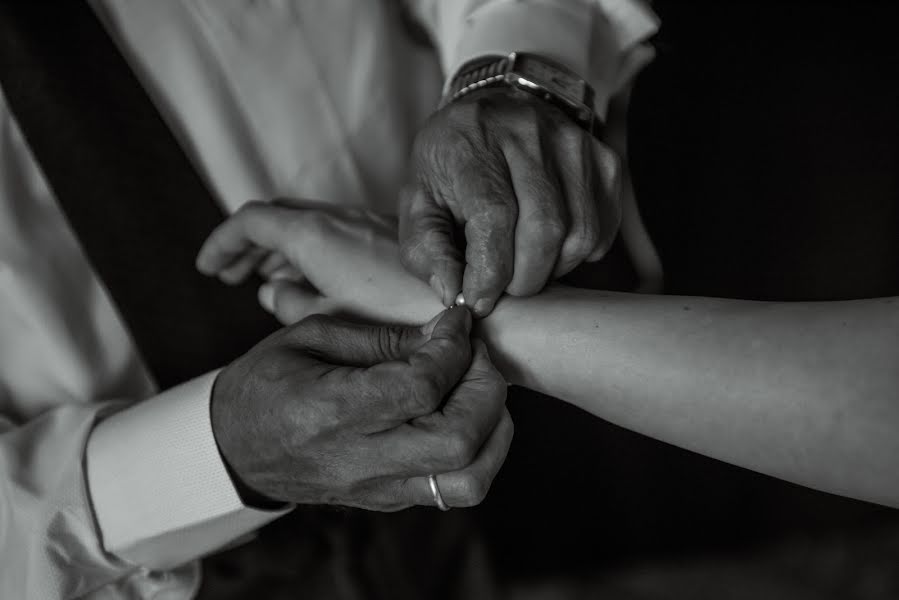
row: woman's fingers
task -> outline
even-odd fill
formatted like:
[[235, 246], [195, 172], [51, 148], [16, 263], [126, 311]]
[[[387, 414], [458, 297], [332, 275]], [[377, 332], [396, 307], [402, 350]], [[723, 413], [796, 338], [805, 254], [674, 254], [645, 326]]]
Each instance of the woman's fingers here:
[[[304, 211], [260, 202], [249, 202], [215, 229], [205, 241], [197, 256], [196, 263], [198, 270], [207, 275], [217, 275], [258, 246], [268, 252], [278, 252], [288, 257], [295, 254], [293, 246], [301, 242], [303, 237], [301, 230], [306, 221]], [[257, 263], [253, 263], [250, 269], [255, 268]], [[245, 269], [242, 265], [238, 273]]]
[[274, 279], [260, 286], [258, 293], [258, 299], [261, 306], [268, 312], [274, 315], [282, 325], [291, 325], [313, 314], [320, 314], [335, 315], [340, 311], [336, 302], [322, 296], [317, 292], [309, 287], [286, 279]]
[[241, 283], [257, 269], [259, 265], [266, 261], [270, 258], [271, 254], [266, 248], [256, 246], [248, 248], [243, 254], [236, 256], [232, 262], [218, 271], [217, 276], [223, 282], [230, 285], [235, 285]]
[[259, 275], [267, 280], [274, 279], [274, 275], [278, 274], [283, 269], [289, 265], [289, 263], [284, 255], [279, 252], [270, 252], [267, 257], [258, 264], [256, 271]]
[[285, 256], [279, 252], [272, 252], [257, 266], [256, 271], [260, 277], [267, 281], [281, 280], [285, 280], [300, 284], [304, 284], [306, 281], [304, 274], [297, 268], [293, 266]]

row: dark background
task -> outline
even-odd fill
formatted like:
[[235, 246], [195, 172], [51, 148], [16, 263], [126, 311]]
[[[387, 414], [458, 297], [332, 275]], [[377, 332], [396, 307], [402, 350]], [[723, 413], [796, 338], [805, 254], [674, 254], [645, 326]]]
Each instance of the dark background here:
[[[203, 598], [466, 598], [491, 598], [490, 588], [517, 600], [601, 598], [629, 599], [899, 599], [899, 511], [816, 492], [709, 459], [613, 426], [560, 401], [513, 388], [508, 403], [517, 427], [512, 449], [485, 502], [475, 510], [440, 513], [429, 507], [389, 514], [305, 506], [265, 528], [257, 541], [206, 559]], [[637, 195], [648, 227], [661, 252], [669, 293], [769, 300], [833, 300], [899, 294], [899, 49], [896, 44], [899, 7], [888, 2], [693, 2], [670, 0], [653, 4], [663, 20], [656, 60], [639, 79], [630, 115], [631, 163]], [[628, 289], [634, 282], [612, 259], [572, 276], [577, 284]]]
[[[899, 294], [899, 57], [896, 2], [690, 2], [670, 0], [654, 3], [663, 23], [656, 60], [639, 79], [631, 111], [631, 161], [637, 194], [647, 225], [664, 261], [668, 293], [773, 300], [834, 300]], [[507, 464], [477, 515], [488, 531], [493, 556], [505, 572], [522, 576], [613, 570], [652, 561], [756, 552], [790, 539], [835, 541], [845, 555], [864, 553], [866, 540], [897, 528], [899, 512], [804, 489], [672, 447], [605, 423], [565, 404], [517, 389], [509, 399], [517, 434]], [[851, 561], [830, 563], [836, 569], [853, 569]]]
[[[670, 1], [654, 2], [664, 26], [656, 41], [659, 56], [638, 81], [631, 113], [631, 166], [642, 211], [665, 264], [668, 293], [774, 300], [827, 300], [899, 295], [899, 235], [899, 7], [896, 2]], [[841, 576], [845, 590], [867, 590], [865, 598], [899, 598], [899, 511], [818, 493], [708, 459], [612, 426], [562, 402], [522, 390], [513, 390], [509, 403], [516, 425], [516, 439], [506, 464], [481, 508], [442, 515], [430, 508], [386, 516], [303, 507], [262, 531], [260, 540], [207, 560], [205, 598], [269, 597], [323, 597], [441, 597], [448, 585], [403, 557], [381, 572], [385, 593], [373, 596], [365, 583], [350, 582], [373, 552], [396, 546], [401, 533], [412, 557], [442, 560], [441, 545], [431, 534], [457, 522], [462, 536], [472, 514], [481, 526], [488, 552], [504, 581], [563, 580], [619, 574], [648, 565], [664, 571], [666, 565], [698, 560], [700, 575], [721, 571], [711, 561], [731, 560], [732, 581], [764, 581], [773, 570], [804, 567], [807, 576], [799, 589], [824, 589]], [[640, 577], [666, 592], [652, 597], [722, 597], [726, 594], [686, 594], [644, 569]], [[426, 595], [402, 594], [389, 586], [418, 578], [439, 588]], [[577, 280], [601, 287], [611, 286], [600, 270], [580, 272]], [[469, 548], [449, 541], [445, 563], [465, 560], [451, 548]], [[382, 530], [390, 532], [384, 545], [369, 544]], [[761, 597], [770, 598], [781, 581], [776, 579]], [[391, 560], [386, 554], [370, 562], [378, 568]], [[829, 597], [862, 597], [848, 592]]]

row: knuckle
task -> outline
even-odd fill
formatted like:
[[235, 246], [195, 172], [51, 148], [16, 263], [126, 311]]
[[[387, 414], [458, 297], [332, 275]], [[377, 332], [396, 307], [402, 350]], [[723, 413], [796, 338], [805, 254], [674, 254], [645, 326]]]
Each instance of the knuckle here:
[[580, 223], [572, 233], [567, 254], [573, 258], [579, 259], [591, 254], [601, 241], [600, 230], [598, 223]]
[[[564, 241], [568, 233], [566, 225], [558, 215], [543, 213], [531, 221], [527, 229], [530, 233], [531, 240], [528, 245], [533, 247], [538, 256], [544, 256], [557, 251]], [[547, 257], [551, 259], [554, 257]]]
[[620, 175], [622, 167], [622, 161], [617, 152], [608, 146], [598, 142], [593, 146], [595, 155], [595, 159], [601, 170], [601, 175], [605, 175], [611, 178], [616, 178]]
[[507, 429], [508, 433], [508, 439], [511, 441], [514, 437], [516, 427], [514, 421], [508, 413], [508, 411], [504, 411], [505, 413], [503, 420]]
[[477, 231], [488, 235], [495, 230], [511, 230], [518, 217], [518, 212], [517, 205], [511, 201], [484, 200], [472, 219], [471, 224]]
[[448, 468], [452, 470], [459, 470], [465, 468], [473, 462], [477, 453], [478, 447], [476, 436], [462, 428], [459, 428], [447, 434], [445, 441], [445, 452]]
[[557, 249], [563, 242], [567, 234], [567, 227], [558, 217], [551, 220], [545, 221], [542, 228], [542, 235], [544, 239], [544, 245], [549, 249]]
[[584, 228], [579, 237], [578, 242], [579, 246], [586, 255], [593, 251], [600, 242], [600, 235], [599, 226], [596, 224], [591, 224]]
[[334, 432], [342, 430], [345, 420], [340, 406], [342, 398], [331, 398], [325, 401], [297, 403], [292, 410], [290, 421], [294, 425], [291, 429], [303, 439], [308, 440], [317, 440], [327, 438]]
[[458, 485], [458, 489], [460, 500], [465, 507], [477, 506], [482, 503], [486, 496], [489, 489], [488, 483], [481, 478], [469, 473], [460, 474]]

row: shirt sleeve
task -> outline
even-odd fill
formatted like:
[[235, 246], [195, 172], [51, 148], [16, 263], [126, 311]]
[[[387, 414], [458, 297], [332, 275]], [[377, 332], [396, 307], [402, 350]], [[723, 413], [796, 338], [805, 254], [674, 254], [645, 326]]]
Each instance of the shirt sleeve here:
[[[0, 560], [0, 598], [31, 598], [50, 599], [80, 597], [104, 588], [115, 597], [157, 597], [166, 593], [184, 594], [198, 585], [199, 572], [192, 560], [219, 548], [284, 513], [253, 510], [242, 505], [218, 454], [208, 417], [208, 400], [213, 377], [212, 373], [121, 411], [121, 402], [67, 404], [55, 407], [24, 423], [18, 423], [9, 415], [0, 414]], [[8, 401], [0, 385], [0, 406], [11, 406]]]
[[438, 50], [447, 83], [465, 62], [484, 55], [506, 55], [514, 51], [530, 52], [542, 55], [566, 66], [586, 78], [594, 88], [596, 95], [595, 109], [602, 118], [606, 116], [609, 100], [627, 86], [642, 67], [652, 59], [653, 53], [646, 41], [658, 30], [659, 20], [649, 7], [640, 0], [464, 0], [449, 2], [438, 0], [408, 0], [407, 4], [413, 15], [429, 32]]
[[105, 405], [63, 405], [19, 426], [6, 417], [0, 417], [0, 550], [0, 598], [57, 598], [78, 596], [127, 571], [127, 565], [102, 550], [84, 481], [82, 459], [87, 438], [94, 421]]
[[256, 510], [243, 504], [225, 467], [213, 435], [209, 404], [216, 371], [169, 390], [150, 400], [139, 403], [100, 422], [88, 440], [86, 456], [88, 485], [105, 550], [130, 562], [152, 569], [169, 569], [214, 551], [285, 513], [288, 509], [277, 511]]

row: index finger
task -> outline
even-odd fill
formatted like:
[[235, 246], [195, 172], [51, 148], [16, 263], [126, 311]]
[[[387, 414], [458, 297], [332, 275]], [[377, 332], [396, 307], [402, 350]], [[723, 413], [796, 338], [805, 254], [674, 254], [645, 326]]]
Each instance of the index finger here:
[[466, 248], [466, 264], [463, 277], [463, 293], [474, 313], [480, 317], [488, 315], [512, 279], [514, 264], [515, 229], [518, 218], [518, 206], [509, 176], [509, 170], [503, 155], [499, 154], [493, 161], [500, 161], [501, 165], [478, 164], [460, 174], [454, 190], [464, 209]]
[[443, 305], [448, 307], [461, 288], [462, 282], [463, 260], [454, 240], [455, 219], [450, 210], [440, 205], [420, 186], [408, 186], [401, 192], [399, 226], [400, 254], [402, 263], [410, 272], [430, 285], [440, 295]]
[[254, 247], [260, 247], [269, 250], [282, 250], [294, 235], [298, 209], [272, 205], [262, 202], [249, 202], [218, 226], [206, 239], [197, 256], [196, 266], [203, 274], [212, 275], [218, 273]]

